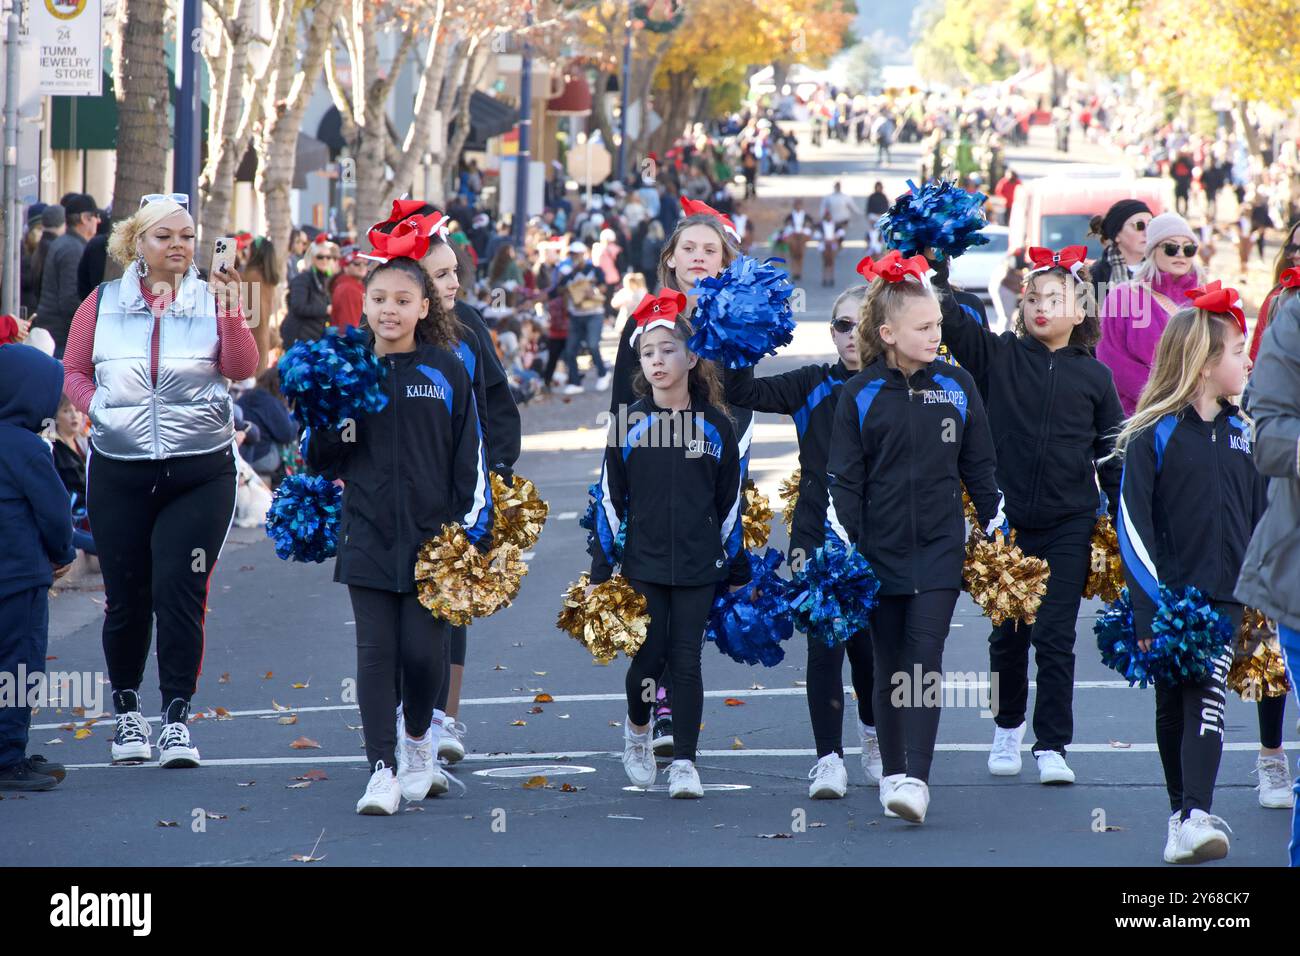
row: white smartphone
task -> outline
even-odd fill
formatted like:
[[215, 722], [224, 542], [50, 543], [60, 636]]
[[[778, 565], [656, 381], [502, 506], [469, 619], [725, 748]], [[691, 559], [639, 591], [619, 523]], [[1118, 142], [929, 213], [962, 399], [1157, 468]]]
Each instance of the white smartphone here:
[[235, 239], [223, 237], [215, 240], [209, 275], [214, 275], [223, 271], [232, 271], [235, 261], [237, 246]]

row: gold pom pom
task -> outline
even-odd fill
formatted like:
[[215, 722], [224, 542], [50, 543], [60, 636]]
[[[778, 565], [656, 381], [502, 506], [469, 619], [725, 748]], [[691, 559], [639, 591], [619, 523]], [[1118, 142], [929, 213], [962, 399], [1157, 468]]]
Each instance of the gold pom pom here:
[[437, 536], [424, 542], [418, 554], [414, 574], [418, 597], [424, 607], [455, 626], [465, 626], [474, 618], [490, 616], [510, 604], [519, 591], [522, 577], [529, 571], [517, 546], [503, 543], [487, 555], [480, 554], [470, 543], [462, 527], [457, 524], [446, 524]]
[[783, 519], [788, 535], [792, 535], [792, 527], [795, 510], [799, 496], [801, 480], [801, 469], [796, 468], [791, 475], [780, 483], [779, 496], [783, 503]]
[[1043, 559], [1026, 556], [1015, 543], [1015, 530], [1005, 539], [1000, 529], [987, 539], [978, 529], [972, 537], [963, 571], [963, 578], [968, 592], [996, 627], [1010, 618], [1028, 624], [1033, 623], [1045, 592], [1049, 573], [1047, 562]]
[[745, 510], [742, 517], [743, 533], [743, 547], [748, 550], [763, 548], [767, 544], [771, 530], [770, 524], [773, 517], [773, 512], [768, 498], [759, 491], [752, 480], [747, 479], [744, 485]]
[[634, 590], [622, 575], [616, 575], [595, 587], [589, 597], [585, 593], [590, 576], [585, 572], [567, 589], [556, 625], [588, 648], [598, 663], [607, 665], [621, 651], [631, 659], [644, 643], [649, 619], [645, 597]]
[[1257, 701], [1267, 697], [1285, 696], [1292, 687], [1286, 675], [1284, 660], [1281, 653], [1275, 625], [1262, 612], [1246, 607], [1234, 650], [1234, 661], [1227, 678], [1227, 688], [1236, 692], [1246, 701]]
[[547, 518], [549, 507], [540, 497], [534, 483], [515, 474], [509, 487], [498, 474], [492, 472], [491, 479], [493, 499], [493, 540], [499, 544], [511, 544], [523, 551], [529, 550], [536, 544]]
[[1082, 593], [1084, 598], [1096, 598], [1108, 603], [1119, 599], [1122, 590], [1126, 585], [1122, 567], [1116, 530], [1108, 514], [1098, 516], [1091, 539], [1090, 570]]

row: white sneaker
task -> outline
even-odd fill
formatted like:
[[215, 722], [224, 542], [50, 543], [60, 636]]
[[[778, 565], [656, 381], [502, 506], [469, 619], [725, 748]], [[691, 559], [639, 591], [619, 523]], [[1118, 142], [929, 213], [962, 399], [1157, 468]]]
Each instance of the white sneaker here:
[[434, 735], [432, 725], [421, 739], [415, 741], [405, 734], [397, 743], [397, 749], [403, 752], [403, 757], [399, 759], [399, 767], [396, 777], [403, 797], [412, 802], [424, 799], [428, 794], [435, 777], [438, 773], [434, 755]]
[[1260, 806], [1267, 808], [1291, 808], [1294, 804], [1294, 795], [1287, 758], [1285, 754], [1274, 756], [1258, 756], [1255, 772], [1259, 775], [1258, 789]]
[[701, 798], [704, 794], [698, 774], [692, 761], [682, 759], [673, 761], [669, 767], [669, 780], [668, 789], [670, 798]]
[[1067, 764], [1063, 756], [1055, 750], [1047, 750], [1036, 755], [1041, 784], [1072, 784], [1075, 780], [1075, 774]]
[[623, 757], [623, 764], [628, 777], [634, 785], [647, 788], [654, 783], [657, 772], [657, 768], [652, 749], [649, 729], [644, 733], [638, 734], [631, 732], [631, 720], [626, 718], [624, 726], [625, 747]]
[[1227, 857], [1229, 848], [1229, 839], [1219, 826], [1231, 829], [1222, 818], [1199, 810], [1192, 810], [1189, 818], [1180, 824], [1173, 863], [1194, 864]]
[[927, 784], [917, 778], [906, 776], [892, 787], [888, 800], [887, 809], [892, 810], [902, 819], [919, 824], [924, 822], [930, 798]]
[[839, 799], [845, 796], [847, 788], [847, 774], [842, 757], [834, 752], [819, 759], [807, 776], [813, 781], [809, 789], [809, 798], [814, 799]]
[[1173, 863], [1178, 862], [1178, 841], [1181, 823], [1181, 811], [1174, 811], [1168, 820], [1166, 844], [1163, 853], [1163, 860], [1167, 863]]
[[895, 774], [882, 777], [879, 784], [880, 788], [879, 798], [884, 810], [884, 816], [892, 818], [898, 818], [899, 814], [890, 808], [889, 804], [894, 788], [906, 778], [906, 774]]
[[187, 725], [183, 722], [167, 723], [161, 731], [158, 742], [160, 768], [197, 768], [200, 764], [199, 752], [192, 744]]
[[148, 761], [152, 754], [150, 739], [151, 730], [147, 720], [139, 710], [115, 715], [115, 732], [111, 747], [111, 759], [113, 763], [133, 764]]
[[1001, 776], [1014, 776], [1020, 773], [1022, 765], [1020, 749], [1027, 726], [1023, 721], [1017, 728], [1009, 729], [997, 727], [988, 762], [988, 769], [991, 774]]
[[575, 395], [582, 394], [584, 390], [583, 386], [579, 384], [571, 384], [564, 385], [562, 392], [565, 395]]
[[597, 392], [603, 392], [608, 390], [612, 382], [613, 375], [612, 371], [608, 371], [605, 375], [600, 376], [597, 380], [595, 387]]
[[456, 763], [462, 760], [465, 756], [466, 751], [463, 743], [463, 737], [467, 730], [465, 725], [449, 715], [444, 717], [437, 752], [439, 758], [444, 759], [451, 763]]
[[400, 805], [402, 790], [393, 772], [381, 760], [376, 762], [375, 769], [368, 783], [365, 793], [356, 805], [356, 813], [366, 815], [392, 815], [396, 813]]
[[875, 728], [867, 726], [858, 721], [862, 751], [861, 759], [866, 782], [870, 785], [879, 786], [883, 773], [883, 764], [878, 737]]

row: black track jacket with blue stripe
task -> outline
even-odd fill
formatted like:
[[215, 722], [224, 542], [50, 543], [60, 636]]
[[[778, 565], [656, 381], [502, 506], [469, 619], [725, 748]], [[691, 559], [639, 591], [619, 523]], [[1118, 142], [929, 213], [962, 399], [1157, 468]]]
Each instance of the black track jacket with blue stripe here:
[[827, 517], [834, 534], [857, 547], [880, 579], [880, 595], [908, 595], [936, 589], [961, 589], [966, 534], [961, 491], [964, 482], [986, 531], [1005, 526], [1004, 502], [995, 480], [995, 457], [984, 405], [969, 372], [938, 359], [907, 377], [880, 357], [844, 385], [836, 410], [828, 469], [831, 502]]

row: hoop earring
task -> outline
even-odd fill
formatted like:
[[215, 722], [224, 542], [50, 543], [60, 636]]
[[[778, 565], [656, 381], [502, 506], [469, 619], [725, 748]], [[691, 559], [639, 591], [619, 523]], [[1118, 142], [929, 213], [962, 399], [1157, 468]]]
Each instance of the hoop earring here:
[[144, 279], [148, 274], [148, 267], [144, 257], [141, 255], [136, 258], [135, 267], [139, 278]]

